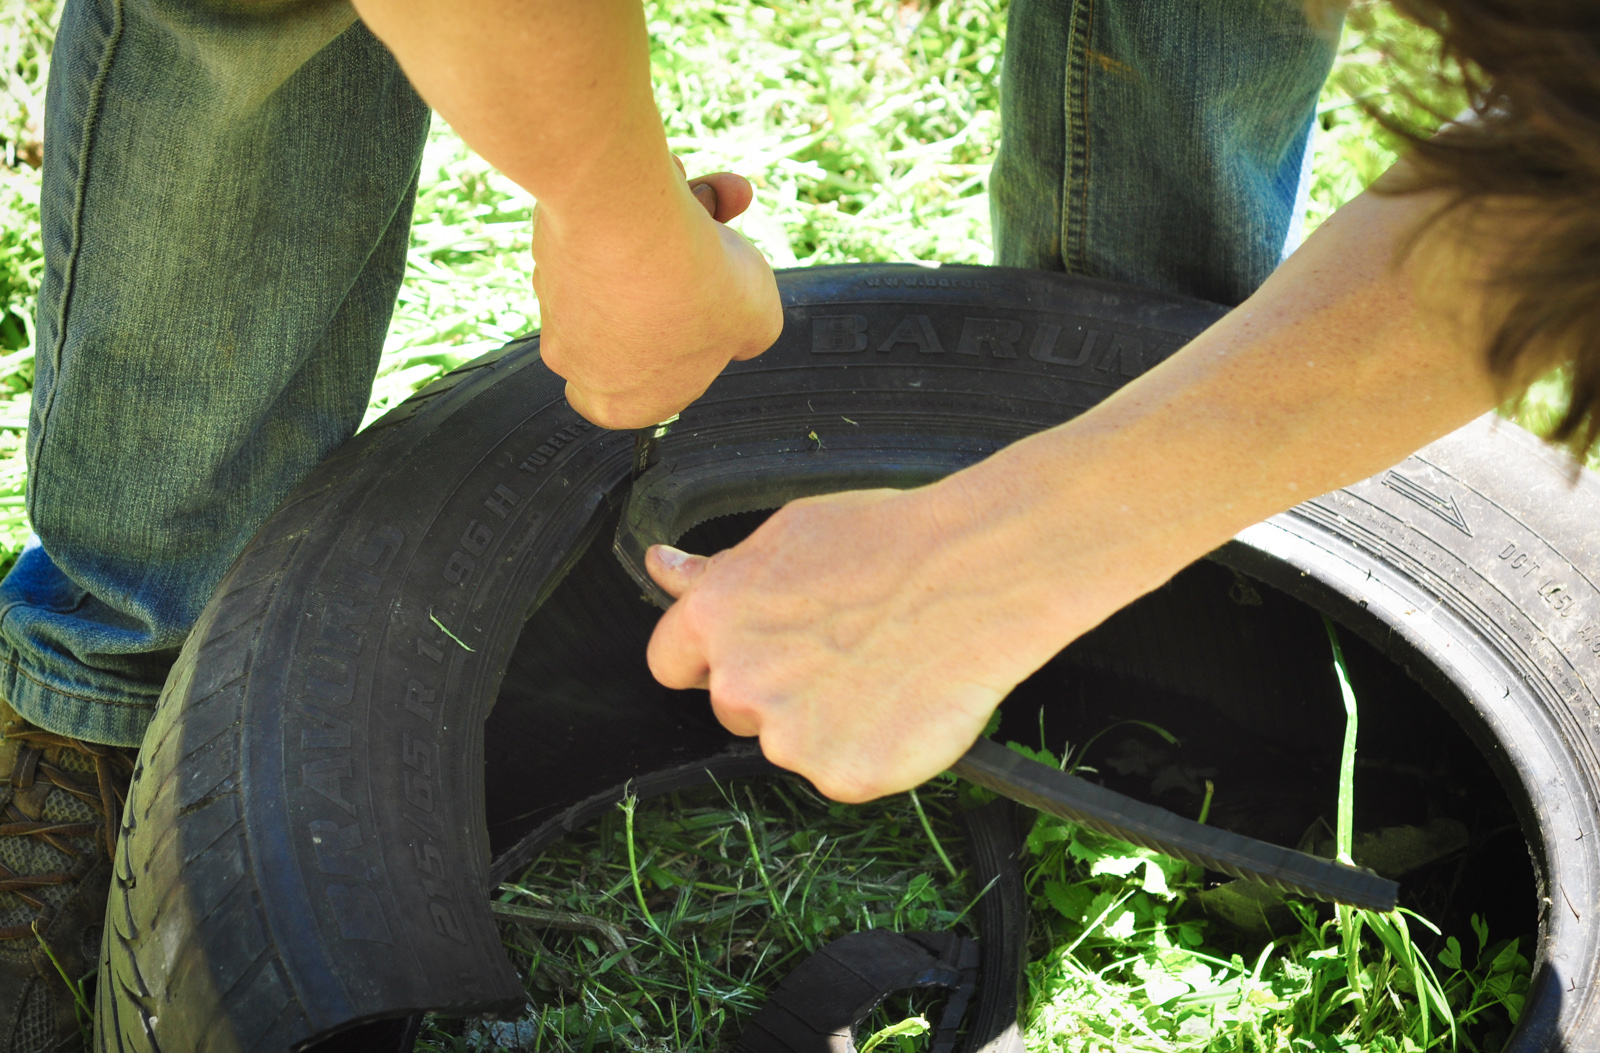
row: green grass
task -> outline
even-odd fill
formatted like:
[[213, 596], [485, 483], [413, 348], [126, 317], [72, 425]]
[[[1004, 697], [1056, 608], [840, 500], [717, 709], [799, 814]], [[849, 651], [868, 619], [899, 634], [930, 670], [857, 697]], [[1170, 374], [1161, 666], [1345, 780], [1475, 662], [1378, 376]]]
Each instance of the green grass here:
[[[549, 850], [495, 898], [509, 949], [541, 1011], [513, 1024], [433, 1021], [422, 1048], [440, 1050], [493, 1048], [515, 1035], [522, 1048], [709, 1051], [725, 1048], [749, 1013], [762, 1004], [770, 987], [813, 951], [840, 935], [871, 928], [972, 931], [968, 912], [975, 894], [940, 859], [960, 846], [947, 793], [921, 802], [928, 826], [908, 794], [860, 808], [826, 802], [797, 780], [737, 781], [624, 806]], [[872, 1031], [920, 1019], [932, 1000], [892, 1001]], [[894, 1035], [889, 1049], [916, 1049], [914, 1034]]]
[[[961, 868], [961, 841], [951, 814], [988, 796], [945, 776], [920, 789], [857, 808], [826, 802], [795, 780], [741, 781], [624, 806], [546, 851], [495, 897], [508, 949], [526, 978], [532, 1011], [510, 1022], [431, 1020], [421, 1048], [438, 1053], [495, 1049], [637, 1051], [726, 1049], [773, 985], [824, 942], [860, 929], [968, 929], [978, 889]], [[1520, 939], [1493, 939], [1475, 915], [1470, 947], [1413, 912], [1334, 909], [1260, 891], [1258, 902], [1289, 919], [1265, 935], [1216, 921], [1201, 894], [1214, 896], [1201, 869], [1041, 814], [1027, 837], [1025, 876], [1032, 915], [1024, 1022], [1027, 1047], [1035, 1053], [1288, 1053], [1497, 1049], [1523, 1009], [1531, 966]], [[1349, 862], [1353, 838], [1356, 700], [1332, 624], [1327, 629], [1347, 712], [1334, 847]], [[925, 1049], [936, 999], [891, 999], [863, 1029], [904, 1053]], [[1061, 756], [1012, 743], [1032, 758], [1072, 769], [1094, 739]]]

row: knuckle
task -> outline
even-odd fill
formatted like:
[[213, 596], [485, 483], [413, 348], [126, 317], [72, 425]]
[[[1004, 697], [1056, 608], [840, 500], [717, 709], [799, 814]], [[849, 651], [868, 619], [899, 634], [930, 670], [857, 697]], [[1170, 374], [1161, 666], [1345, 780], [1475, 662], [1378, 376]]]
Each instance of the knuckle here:
[[713, 713], [728, 730], [740, 735], [755, 735], [760, 733], [762, 725], [760, 708], [736, 690], [732, 690], [718, 678], [718, 682], [714, 683], [710, 694]]
[[857, 804], [870, 801], [882, 795], [883, 790], [870, 781], [853, 778], [843, 773], [832, 773], [830, 775], [812, 780], [818, 791], [828, 798], [845, 804]]
[[638, 414], [630, 412], [626, 403], [613, 397], [602, 395], [590, 395], [585, 398], [581, 411], [590, 421], [606, 429], [619, 430], [637, 426], [634, 421]]
[[570, 379], [569, 375], [570, 371], [564, 344], [556, 340], [552, 340], [547, 332], [542, 338], [539, 351], [540, 359], [545, 366], [564, 379]]
[[783, 769], [803, 774], [806, 766], [804, 753], [792, 737], [768, 731], [762, 735], [760, 744], [764, 755], [768, 761]]

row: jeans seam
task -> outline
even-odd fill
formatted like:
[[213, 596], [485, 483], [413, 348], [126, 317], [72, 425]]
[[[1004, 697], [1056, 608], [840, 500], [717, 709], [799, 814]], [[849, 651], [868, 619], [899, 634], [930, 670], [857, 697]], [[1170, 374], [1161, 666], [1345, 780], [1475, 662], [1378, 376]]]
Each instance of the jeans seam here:
[[[124, 0], [108, 0], [113, 13], [112, 24], [104, 46], [104, 52], [85, 109], [83, 133], [78, 146], [78, 168], [71, 215], [71, 246], [63, 266], [55, 338], [49, 352], [53, 376], [49, 392], [39, 414], [36, 461], [42, 462], [49, 421], [60, 376], [62, 351], [67, 338], [67, 324], [70, 311], [78, 259], [82, 251], [82, 218], [84, 213], [91, 147], [96, 131], [105, 88], [124, 27]], [[30, 518], [32, 513], [31, 500], [36, 488], [30, 485], [28, 492]], [[34, 465], [31, 470], [37, 474], [40, 466]]]
[[142, 702], [124, 702], [73, 693], [39, 679], [28, 672], [19, 662], [6, 655], [0, 655], [0, 662], [12, 668], [19, 675], [37, 686], [60, 696], [78, 701], [120, 708], [154, 709], [156, 701]]
[[1065, 95], [1065, 133], [1064, 184], [1062, 188], [1061, 249], [1064, 267], [1070, 273], [1087, 274], [1087, 238], [1090, 142], [1087, 106], [1089, 69], [1088, 56], [1094, 13], [1094, 0], [1079, 0], [1073, 4], [1067, 42], [1068, 47]]

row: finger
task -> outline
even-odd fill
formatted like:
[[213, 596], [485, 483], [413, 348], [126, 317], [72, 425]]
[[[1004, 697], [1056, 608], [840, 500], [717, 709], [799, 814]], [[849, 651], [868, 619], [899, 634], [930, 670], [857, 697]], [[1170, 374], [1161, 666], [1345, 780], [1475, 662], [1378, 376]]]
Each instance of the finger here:
[[716, 219], [718, 204], [718, 196], [714, 187], [709, 183], [703, 182], [692, 186], [692, 192], [696, 198], [706, 210], [709, 215]]
[[744, 213], [753, 201], [753, 186], [742, 176], [728, 172], [719, 172], [697, 177], [689, 182], [690, 187], [695, 190], [702, 185], [709, 186], [715, 195], [713, 217], [719, 222], [725, 223]]
[[759, 716], [751, 707], [730, 705], [715, 691], [711, 692], [711, 702], [714, 716], [729, 732], [737, 736], [752, 737], [760, 734], [762, 725]]
[[708, 687], [709, 665], [702, 640], [690, 627], [684, 612], [684, 605], [680, 603], [673, 606], [658, 622], [647, 647], [647, 664], [656, 680], [668, 689], [683, 690]]
[[672, 159], [681, 176], [687, 178], [685, 166], [679, 157], [675, 154], [671, 154]]
[[710, 561], [705, 557], [687, 553], [668, 545], [658, 544], [649, 547], [646, 554], [646, 569], [657, 583], [675, 599], [680, 598], [698, 578], [704, 574]]

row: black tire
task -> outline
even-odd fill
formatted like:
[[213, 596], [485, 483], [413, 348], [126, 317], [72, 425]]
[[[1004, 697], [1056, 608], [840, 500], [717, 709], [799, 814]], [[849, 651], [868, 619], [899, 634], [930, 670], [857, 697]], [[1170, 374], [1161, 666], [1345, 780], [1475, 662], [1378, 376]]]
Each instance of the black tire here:
[[[522, 989], [503, 957], [484, 891], [568, 827], [602, 807], [629, 776], [678, 766], [666, 783], [762, 765], [695, 706], [649, 685], [641, 645], [655, 617], [607, 551], [628, 472], [633, 437], [590, 427], [567, 407], [532, 338], [472, 363], [419, 393], [324, 463], [259, 533], [224, 582], [181, 655], [146, 742], [123, 824], [99, 981], [97, 1043], [99, 1050], [284, 1050], [348, 1028], [343, 1048], [396, 1048], [404, 1017], [426, 1008], [454, 1014], [519, 1010]], [[1385, 473], [1254, 527], [1216, 557], [1327, 611], [1425, 681], [1484, 748], [1516, 802], [1534, 854], [1541, 902], [1536, 980], [1509, 1050], [1597, 1049], [1595, 908], [1600, 906], [1599, 795], [1600, 594], [1594, 586], [1600, 483], [1516, 428], [1481, 420]], [[764, 357], [731, 367], [663, 443], [664, 465], [717, 459], [732, 472], [751, 457], [804, 488], [839, 483], [830, 462], [877, 465], [849, 481], [906, 484], [950, 471], [1089, 407], [1221, 316], [1213, 306], [1070, 277], [995, 269], [862, 266], [784, 273], [784, 335]], [[587, 587], [544, 604], [575, 565]]]

